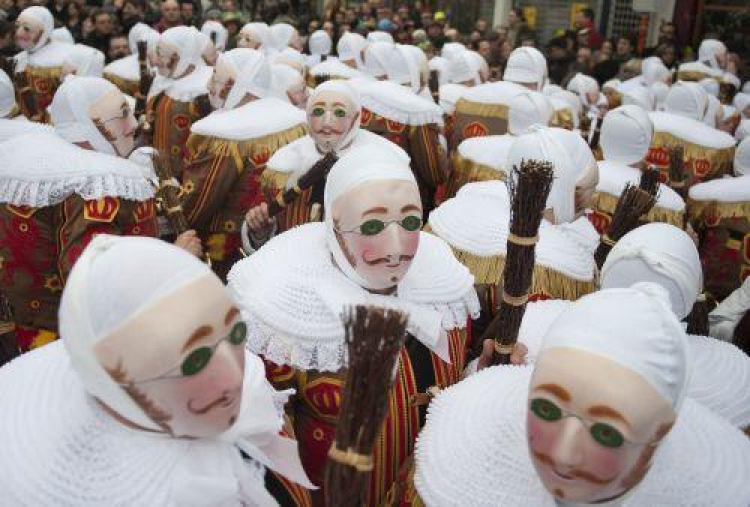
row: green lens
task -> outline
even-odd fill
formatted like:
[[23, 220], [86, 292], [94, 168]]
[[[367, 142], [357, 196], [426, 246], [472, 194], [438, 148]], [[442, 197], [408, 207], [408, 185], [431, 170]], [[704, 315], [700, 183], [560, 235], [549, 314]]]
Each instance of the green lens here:
[[238, 322], [232, 329], [229, 336], [228, 340], [231, 344], [235, 345], [239, 345], [243, 343], [247, 336], [247, 328], [245, 322]]
[[342, 118], [346, 116], [346, 112], [344, 109], [340, 109], [338, 108], [334, 110], [334, 115], [339, 118]]
[[422, 224], [422, 220], [416, 216], [407, 216], [401, 221], [401, 225], [405, 230], [410, 231], [415, 231], [420, 229]]
[[622, 446], [624, 442], [624, 438], [619, 431], [609, 425], [602, 423], [596, 423], [591, 426], [590, 431], [592, 438], [603, 446], [610, 448], [618, 448]]
[[196, 349], [188, 355], [181, 365], [182, 374], [186, 376], [191, 376], [196, 374], [203, 370], [210, 360], [212, 356], [213, 352], [209, 347], [202, 347], [197, 349]]
[[530, 408], [533, 413], [542, 420], [549, 421], [556, 421], [562, 419], [562, 412], [560, 408], [550, 401], [542, 398], [539, 398], [532, 400]]
[[312, 111], [313, 116], [314, 116], [318, 117], [323, 116], [324, 112], [325, 112], [323, 108], [319, 107], [315, 107]]
[[361, 224], [360, 229], [361, 234], [368, 236], [376, 235], [383, 231], [385, 227], [385, 225], [383, 221], [375, 219], [370, 219]]

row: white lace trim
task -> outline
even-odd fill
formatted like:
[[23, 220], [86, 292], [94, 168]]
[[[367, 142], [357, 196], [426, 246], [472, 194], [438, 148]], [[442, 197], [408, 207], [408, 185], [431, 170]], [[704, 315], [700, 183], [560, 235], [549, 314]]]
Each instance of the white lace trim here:
[[374, 82], [358, 82], [357, 88], [360, 93], [361, 106], [389, 120], [412, 126], [418, 126], [432, 124], [443, 125], [443, 110], [436, 104], [414, 94], [403, 86], [388, 82], [376, 81]]

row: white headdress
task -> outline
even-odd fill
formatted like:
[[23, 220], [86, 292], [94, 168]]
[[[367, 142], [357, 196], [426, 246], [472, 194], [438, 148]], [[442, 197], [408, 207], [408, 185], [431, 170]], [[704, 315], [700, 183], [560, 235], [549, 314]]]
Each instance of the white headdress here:
[[19, 16], [19, 17], [28, 16], [40, 23], [42, 26], [42, 31], [38, 40], [34, 47], [29, 50], [30, 53], [35, 52], [47, 43], [51, 38], [54, 28], [54, 18], [50, 11], [46, 8], [41, 6], [31, 6], [23, 10]]
[[354, 59], [358, 69], [364, 69], [364, 63], [362, 57], [362, 53], [365, 49], [368, 43], [366, 39], [360, 35], [352, 32], [347, 32], [342, 35], [337, 44], [337, 51], [339, 59], [344, 60]]
[[705, 39], [700, 44], [698, 52], [698, 60], [714, 69], [719, 69], [721, 68], [716, 57], [717, 53], [726, 53], [727, 50], [725, 45], [721, 41], [713, 39]]
[[604, 118], [601, 129], [600, 144], [605, 159], [621, 162], [627, 165], [635, 164], [644, 159], [650, 146], [654, 131], [653, 125], [647, 113], [639, 107], [634, 105], [624, 105], [609, 112]]
[[708, 106], [708, 95], [702, 87], [697, 83], [680, 81], [671, 87], [665, 101], [665, 111], [671, 113], [697, 120], [703, 122]]
[[260, 98], [266, 97], [270, 92], [272, 80], [270, 67], [267, 61], [259, 51], [247, 48], [237, 48], [221, 54], [217, 61], [217, 65], [220, 61], [229, 65], [235, 73], [235, 82], [230, 91], [223, 106], [225, 110], [234, 109], [248, 93]]
[[161, 36], [161, 40], [172, 45], [178, 49], [178, 61], [173, 73], [174, 78], [182, 77], [185, 73], [190, 65], [192, 65], [197, 68], [203, 65], [202, 55], [204, 47], [204, 39], [199, 31], [195, 27], [179, 26], [166, 30]]
[[519, 135], [525, 132], [527, 128], [535, 124], [548, 126], [551, 118], [554, 112], [554, 107], [548, 98], [540, 92], [526, 91], [514, 97], [510, 104], [508, 119], [508, 132], [514, 135]]
[[201, 26], [201, 32], [210, 39], [212, 34], [215, 34], [215, 48], [219, 51], [224, 51], [228, 37], [228, 31], [224, 26], [224, 25], [216, 21], [208, 20]]

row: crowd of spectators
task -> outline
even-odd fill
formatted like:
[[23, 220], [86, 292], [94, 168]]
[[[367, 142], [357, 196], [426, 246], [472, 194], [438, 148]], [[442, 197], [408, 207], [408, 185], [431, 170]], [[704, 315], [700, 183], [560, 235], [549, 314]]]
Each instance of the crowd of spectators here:
[[691, 49], [678, 47], [675, 36], [675, 26], [668, 22], [661, 24], [658, 42], [654, 47], [639, 49], [631, 34], [606, 39], [597, 29], [593, 10], [585, 9], [576, 16], [575, 29], [560, 29], [549, 41], [540, 41], [536, 32], [527, 25], [521, 9], [511, 9], [505, 23], [492, 28], [486, 19], [478, 18], [472, 26], [454, 26], [451, 22], [454, 13], [447, 11], [433, 11], [420, 0], [391, 9], [370, 2], [342, 7], [334, 0], [320, 17], [313, 13], [315, 5], [308, 0], [212, 0], [207, 4], [198, 0], [0, 0], [0, 55], [11, 56], [17, 51], [13, 44], [13, 23], [19, 12], [29, 5], [44, 5], [52, 11], [58, 25], [67, 27], [76, 41], [101, 50], [109, 61], [126, 56], [129, 52], [126, 35], [131, 27], [138, 22], [145, 22], [161, 32], [171, 27], [185, 24], [199, 27], [206, 20], [220, 21], [229, 31], [228, 49], [235, 47], [235, 36], [246, 22], [289, 23], [298, 29], [303, 39], [316, 30], [322, 29], [330, 35], [334, 43], [345, 31], [356, 31], [364, 34], [376, 30], [390, 32], [397, 43], [418, 45], [430, 58], [448, 42], [463, 42], [486, 59], [495, 76], [500, 76], [512, 49], [521, 46], [534, 46], [543, 51], [547, 57], [551, 82], [564, 85], [578, 72], [592, 75], [601, 84], [612, 78], [626, 79], [640, 72], [640, 58], [653, 55], [658, 56], [669, 69], [674, 69], [682, 61], [691, 59]]

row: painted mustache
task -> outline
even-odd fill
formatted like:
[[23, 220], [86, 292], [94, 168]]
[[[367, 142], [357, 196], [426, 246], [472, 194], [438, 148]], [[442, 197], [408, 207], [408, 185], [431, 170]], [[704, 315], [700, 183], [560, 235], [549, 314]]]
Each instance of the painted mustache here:
[[217, 407], [226, 407], [234, 403], [237, 397], [231, 396], [227, 393], [224, 393], [221, 397], [209, 403], [201, 408], [195, 408], [193, 405], [193, 399], [189, 400], [187, 407], [189, 411], [193, 414], [198, 415], [203, 415]]
[[382, 264], [391, 264], [395, 265], [402, 262], [407, 262], [412, 260], [414, 256], [412, 255], [400, 255], [396, 263], [395, 256], [391, 256], [382, 258], [378, 258], [371, 260], [364, 258], [363, 259], [365, 263], [371, 266], [374, 266]]
[[[590, 483], [601, 486], [611, 483], [615, 478], [604, 479], [582, 470], [573, 470], [563, 475], [566, 477], [571, 478], [581, 479]], [[537, 460], [550, 466], [553, 470], [557, 470], [557, 465], [552, 458], [544, 454], [534, 451], [532, 451]]]
[[345, 132], [342, 130], [338, 130], [334, 128], [323, 128], [318, 130], [317, 129], [316, 133], [322, 135], [341, 135]]

